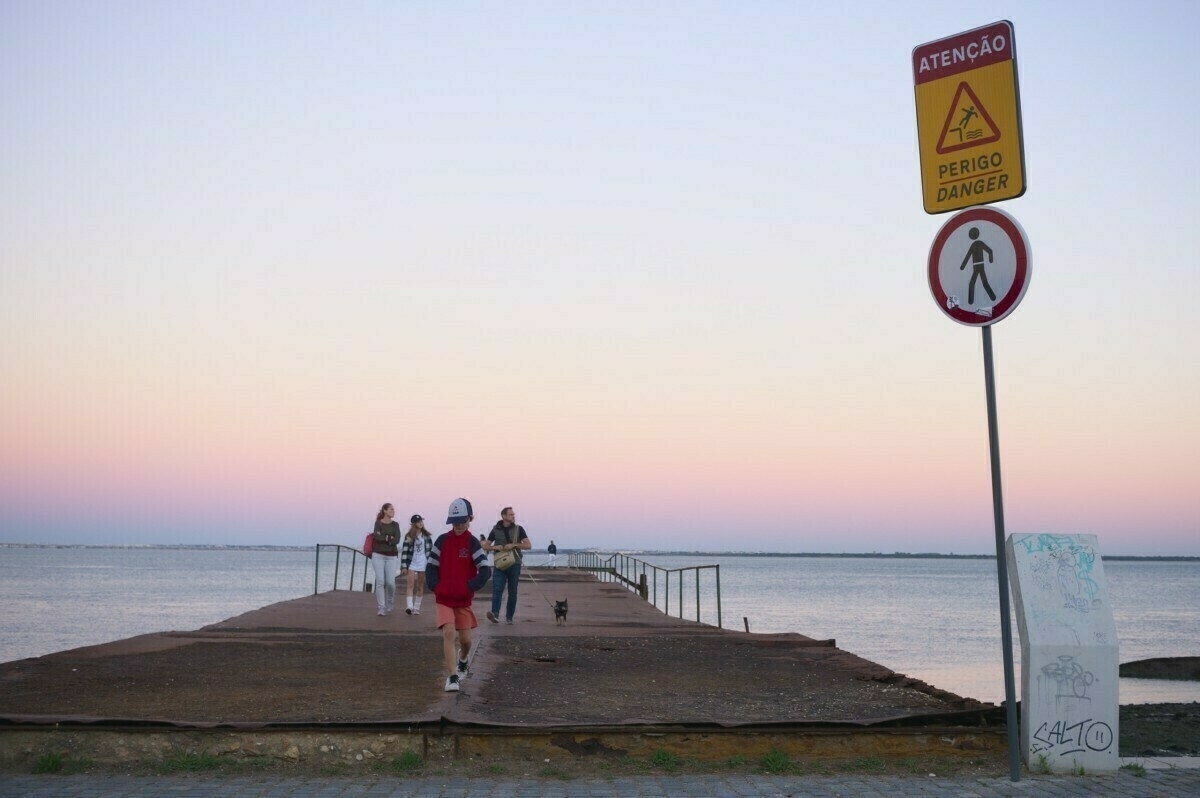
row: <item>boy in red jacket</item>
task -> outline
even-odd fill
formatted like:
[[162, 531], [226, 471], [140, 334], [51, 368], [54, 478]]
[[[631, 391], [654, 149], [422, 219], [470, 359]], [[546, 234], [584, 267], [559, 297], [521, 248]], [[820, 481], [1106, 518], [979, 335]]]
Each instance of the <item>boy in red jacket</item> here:
[[[479, 542], [469, 530], [469, 525], [473, 518], [472, 506], [466, 498], [458, 498], [450, 504], [446, 523], [452, 524], [452, 529], [438, 537], [434, 544], [426, 568], [426, 585], [435, 595], [438, 628], [442, 629], [444, 658], [449, 673], [444, 688], [446, 692], [459, 691], [461, 679], [466, 678], [471, 644], [471, 630], [479, 625], [471, 607], [475, 592], [485, 584], [490, 576], [490, 569], [486, 563], [486, 556]], [[455, 644], [456, 631], [458, 638], [457, 652]]]

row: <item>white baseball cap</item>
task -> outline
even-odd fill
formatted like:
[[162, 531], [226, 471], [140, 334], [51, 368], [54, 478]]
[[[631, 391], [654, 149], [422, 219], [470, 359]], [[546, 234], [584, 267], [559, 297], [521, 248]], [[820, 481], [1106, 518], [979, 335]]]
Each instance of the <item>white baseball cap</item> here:
[[466, 498], [459, 498], [451, 502], [448, 511], [448, 515], [446, 523], [451, 524], [463, 523], [469, 521], [473, 516], [472, 504]]

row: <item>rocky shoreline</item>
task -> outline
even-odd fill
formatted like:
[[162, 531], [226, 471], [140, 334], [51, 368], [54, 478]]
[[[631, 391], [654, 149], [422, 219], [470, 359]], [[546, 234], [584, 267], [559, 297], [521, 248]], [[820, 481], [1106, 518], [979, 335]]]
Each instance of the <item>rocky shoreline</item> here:
[[1200, 657], [1165, 657], [1140, 660], [1121, 664], [1118, 672], [1121, 677], [1155, 679], [1200, 681]]
[[1119, 754], [1123, 757], [1147, 757], [1200, 756], [1200, 702], [1187, 703], [1175, 703], [1122, 705], [1119, 709]]

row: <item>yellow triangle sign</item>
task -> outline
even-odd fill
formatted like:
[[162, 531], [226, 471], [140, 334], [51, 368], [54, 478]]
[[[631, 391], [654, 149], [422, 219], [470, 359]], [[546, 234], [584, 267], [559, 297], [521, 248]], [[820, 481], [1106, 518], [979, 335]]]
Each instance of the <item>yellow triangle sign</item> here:
[[936, 151], [941, 155], [994, 142], [1000, 139], [1000, 132], [994, 121], [967, 82], [962, 81], [956, 91], [938, 141]]

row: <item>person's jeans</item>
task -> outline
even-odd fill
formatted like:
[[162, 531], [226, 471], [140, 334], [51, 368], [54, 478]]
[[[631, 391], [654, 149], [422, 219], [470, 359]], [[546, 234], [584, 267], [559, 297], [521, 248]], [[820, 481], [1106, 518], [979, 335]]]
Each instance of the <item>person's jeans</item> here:
[[397, 565], [399, 558], [395, 556], [374, 555], [371, 559], [375, 575], [375, 584], [374, 589], [376, 596], [378, 609], [383, 610], [394, 605], [396, 582]]
[[501, 602], [506, 585], [508, 589], [508, 595], [506, 607], [506, 620], [511, 621], [515, 614], [517, 599], [518, 584], [521, 567], [519, 563], [504, 571], [493, 569], [492, 580], [493, 587], [491, 611], [493, 615], [498, 615], [500, 610]]

